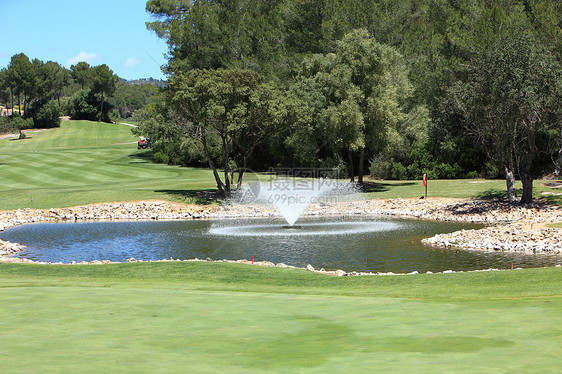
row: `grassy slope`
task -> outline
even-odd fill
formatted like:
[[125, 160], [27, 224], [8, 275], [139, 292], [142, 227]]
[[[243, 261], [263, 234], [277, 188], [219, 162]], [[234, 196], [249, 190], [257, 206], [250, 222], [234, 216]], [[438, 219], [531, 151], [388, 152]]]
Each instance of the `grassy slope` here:
[[[562, 273], [559, 268], [484, 273], [352, 278], [325, 277], [300, 270], [275, 269], [216, 263], [155, 263], [100, 266], [45, 266], [0, 264], [0, 364], [3, 372], [288, 372], [397, 372], [557, 372], [562, 363], [559, 354], [561, 346]], [[133, 143], [129, 127], [87, 122], [65, 122], [62, 128], [33, 134], [25, 141], [0, 140], [0, 209], [67, 206], [95, 202], [158, 198], [192, 202], [195, 191], [213, 187], [209, 171], [150, 164]], [[430, 195], [462, 197], [494, 194], [504, 189], [502, 180], [475, 184], [468, 181], [430, 181]], [[371, 187], [375, 197], [416, 197], [424, 193], [420, 181], [379, 182]]]
[[382, 277], [342, 278], [323, 276], [300, 270], [275, 269], [216, 263], [154, 263], [104, 266], [66, 266], [0, 265], [0, 323], [3, 372], [192, 372], [476, 372], [556, 372], [562, 362], [559, 355], [562, 317], [559, 312], [562, 307], [562, 271], [553, 268], [501, 272]]
[[[29, 138], [24, 140], [0, 139], [0, 210], [23, 208], [44, 208], [61, 207], [100, 202], [151, 199], [163, 199], [182, 202], [202, 202], [196, 198], [196, 191], [212, 189], [214, 185], [211, 173], [205, 169], [184, 168], [150, 163], [150, 151], [137, 150], [135, 144], [136, 138], [131, 134], [129, 126], [82, 121], [63, 122], [61, 128], [29, 134]], [[504, 195], [504, 181], [460, 180], [429, 180], [429, 196], [454, 197], [472, 197]], [[418, 197], [424, 194], [424, 189], [420, 181], [375, 181], [368, 189], [373, 198]], [[536, 194], [548, 189], [536, 182]]]
[[193, 202], [196, 191], [212, 188], [212, 176], [207, 170], [177, 167], [151, 163], [146, 151], [136, 149], [136, 138], [131, 134], [129, 126], [81, 121], [62, 122], [62, 128], [42, 132], [32, 133], [27, 140], [0, 139], [0, 197], [0, 210], [30, 207], [35, 208], [61, 207], [98, 202], [150, 199], [167, 199], [179, 201]]

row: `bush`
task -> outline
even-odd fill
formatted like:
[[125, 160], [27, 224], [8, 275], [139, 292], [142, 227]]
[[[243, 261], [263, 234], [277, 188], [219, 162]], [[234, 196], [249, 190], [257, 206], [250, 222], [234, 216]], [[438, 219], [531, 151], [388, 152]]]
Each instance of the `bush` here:
[[429, 173], [432, 179], [456, 179], [462, 176], [463, 172], [462, 167], [456, 163], [452, 165], [445, 163], [440, 163], [435, 165]]
[[34, 126], [36, 128], [49, 128], [60, 127], [60, 119], [61, 111], [56, 101], [50, 101], [46, 103], [38, 103], [34, 105], [30, 114], [33, 120]]
[[75, 94], [71, 100], [70, 109], [71, 109], [70, 114], [73, 119], [98, 120], [98, 109], [97, 101], [94, 95], [91, 95], [89, 91], [84, 90]]
[[372, 159], [370, 165], [370, 175], [376, 178], [387, 179], [392, 179], [392, 163], [386, 159], [381, 153]]
[[408, 179], [407, 169], [399, 162], [396, 162], [392, 164], [392, 179], [404, 180]]
[[[100, 110], [101, 102], [99, 98], [89, 90], [82, 90], [75, 94], [71, 100], [71, 112], [70, 114], [73, 119], [78, 119], [96, 121], [100, 119]], [[103, 108], [103, 113], [101, 113], [101, 120], [105, 122], [110, 122], [109, 114], [113, 108], [110, 103], [106, 101]]]
[[33, 119], [29, 118], [24, 119], [24, 118], [18, 115], [14, 115], [10, 120], [12, 121], [13, 126], [16, 130], [27, 129], [33, 128]]
[[12, 117], [0, 116], [0, 134], [7, 133], [16, 133], [23, 129], [33, 128], [33, 122], [32, 118], [24, 119], [17, 114]]
[[170, 157], [165, 153], [161, 151], [158, 151], [153, 153], [153, 161], [157, 163], [169, 164], [170, 162]]

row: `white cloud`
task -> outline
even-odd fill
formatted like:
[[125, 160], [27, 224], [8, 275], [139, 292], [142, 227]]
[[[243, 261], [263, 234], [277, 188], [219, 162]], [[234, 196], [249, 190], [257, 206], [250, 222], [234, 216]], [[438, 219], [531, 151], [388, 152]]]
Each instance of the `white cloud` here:
[[79, 54], [67, 60], [66, 65], [68, 67], [82, 61], [92, 64], [100, 60], [101, 58], [98, 54], [91, 52], [91, 53], [83, 51], [82, 50]]
[[124, 67], [130, 69], [134, 69], [139, 65], [140, 61], [137, 57], [130, 57], [121, 65]]

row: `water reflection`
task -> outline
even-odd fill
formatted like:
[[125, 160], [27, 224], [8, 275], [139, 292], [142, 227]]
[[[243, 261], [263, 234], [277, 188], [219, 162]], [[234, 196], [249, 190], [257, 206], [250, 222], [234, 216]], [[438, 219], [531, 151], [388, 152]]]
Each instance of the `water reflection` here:
[[450, 232], [465, 228], [475, 228], [479, 226], [468, 224], [375, 218], [304, 218], [298, 222], [303, 228], [287, 230], [280, 228], [285, 222], [259, 219], [207, 221], [151, 221], [117, 222], [45, 223], [19, 226], [0, 233], [0, 239], [23, 244], [29, 248], [17, 254], [36, 261], [59, 262], [107, 260], [123, 262], [130, 257], [144, 260], [205, 258], [209, 257], [215, 260], [252, 258], [302, 267], [308, 264], [328, 270], [395, 272], [461, 270], [469, 270], [493, 268], [509, 268], [512, 261], [515, 267], [529, 267], [552, 266], [560, 260], [559, 256], [513, 254], [494, 252], [460, 251], [428, 247], [421, 244], [420, 239], [440, 233]]

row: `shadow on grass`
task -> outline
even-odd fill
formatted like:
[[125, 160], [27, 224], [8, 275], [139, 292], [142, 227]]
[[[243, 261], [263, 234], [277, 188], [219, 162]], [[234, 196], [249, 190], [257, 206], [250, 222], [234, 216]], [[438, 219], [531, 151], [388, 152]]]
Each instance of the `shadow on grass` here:
[[128, 163], [130, 164], [151, 163], [153, 162], [152, 155], [152, 150], [147, 150], [143, 151], [131, 154], [128, 157], [134, 160]]
[[164, 193], [175, 197], [179, 201], [190, 204], [205, 205], [209, 205], [218, 203], [223, 200], [216, 192], [215, 190], [187, 190], [155, 190], [155, 192], [160, 193]]
[[[507, 197], [507, 193], [505, 190], [493, 189], [489, 189], [478, 194], [476, 198], [483, 199], [503, 199]], [[519, 195], [521, 192], [519, 189], [517, 192]]]
[[415, 182], [403, 182], [393, 183], [375, 182], [367, 181], [363, 183], [362, 190], [363, 192], [368, 193], [384, 192], [388, 191], [394, 187], [409, 186], [415, 185]]
[[552, 195], [543, 195], [539, 197], [541, 198], [540, 199], [545, 201], [552, 205], [555, 205], [562, 206], [562, 196]]
[[[466, 202], [459, 203], [448, 207], [447, 210], [453, 214], [457, 214], [461, 215], [466, 214], [486, 214], [492, 211], [509, 211], [515, 207], [522, 207], [542, 209], [550, 205], [562, 205], [562, 196], [535, 196], [532, 203], [528, 205], [523, 205], [518, 202], [509, 202], [506, 190], [490, 189], [479, 194], [476, 199]], [[523, 189], [516, 189], [517, 196], [520, 197]]]

